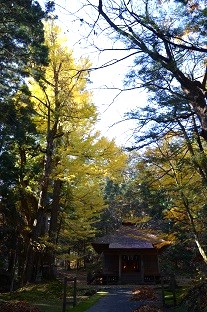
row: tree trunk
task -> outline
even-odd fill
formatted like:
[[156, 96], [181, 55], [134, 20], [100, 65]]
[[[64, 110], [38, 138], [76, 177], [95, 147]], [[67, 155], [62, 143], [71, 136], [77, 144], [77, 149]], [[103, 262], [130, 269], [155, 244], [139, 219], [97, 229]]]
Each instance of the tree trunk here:
[[60, 196], [61, 192], [62, 182], [61, 180], [57, 180], [54, 182], [53, 195], [53, 201], [51, 205], [51, 215], [49, 231], [49, 235], [51, 242], [55, 244], [57, 243], [58, 225], [58, 218], [60, 207]]
[[51, 205], [51, 213], [49, 231], [49, 242], [53, 245], [46, 249], [45, 255], [45, 259], [47, 266], [44, 270], [43, 277], [43, 278], [48, 279], [50, 280], [55, 278], [57, 273], [56, 270], [55, 261], [56, 249], [58, 234], [58, 218], [60, 207], [60, 198], [62, 182], [63, 181], [57, 180], [54, 182], [53, 195], [53, 201]]
[[40, 254], [37, 244], [41, 244], [40, 240], [39, 240], [41, 236], [45, 234], [46, 227], [47, 213], [47, 207], [48, 203], [47, 202], [48, 190], [50, 175], [52, 167], [52, 160], [54, 145], [54, 140], [56, 131], [56, 127], [54, 125], [53, 130], [49, 131], [47, 138], [47, 148], [45, 157], [44, 168], [44, 173], [42, 179], [37, 211], [36, 224], [34, 224], [33, 229], [31, 235], [31, 243], [29, 247], [28, 257], [27, 260], [25, 276], [26, 282], [28, 281], [31, 282], [35, 280], [35, 265], [36, 254]]

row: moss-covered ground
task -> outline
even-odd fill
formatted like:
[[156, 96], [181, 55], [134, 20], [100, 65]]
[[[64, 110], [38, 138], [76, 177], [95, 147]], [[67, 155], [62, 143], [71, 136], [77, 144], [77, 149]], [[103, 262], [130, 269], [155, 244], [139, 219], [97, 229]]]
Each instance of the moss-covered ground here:
[[[61, 312], [63, 303], [63, 283], [59, 281], [54, 281], [49, 283], [31, 284], [19, 289], [11, 294], [7, 293], [0, 293], [0, 301], [24, 301], [28, 303], [32, 304], [36, 306], [43, 312]], [[74, 309], [72, 305], [67, 305], [67, 311], [81, 312], [84, 311], [92, 305], [102, 297], [106, 293], [96, 292], [96, 288], [85, 285], [86, 286], [77, 287], [77, 305]], [[67, 290], [67, 295], [68, 301], [72, 301], [73, 297], [73, 287], [68, 285]]]

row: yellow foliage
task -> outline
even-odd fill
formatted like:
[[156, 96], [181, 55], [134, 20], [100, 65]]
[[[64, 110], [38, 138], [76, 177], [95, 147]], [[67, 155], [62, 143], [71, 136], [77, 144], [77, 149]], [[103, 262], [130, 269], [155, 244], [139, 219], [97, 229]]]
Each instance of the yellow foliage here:
[[[75, 62], [72, 51], [68, 49], [67, 42], [58, 26], [52, 21], [45, 23], [45, 39], [46, 43], [49, 48], [49, 56], [50, 62], [48, 67], [45, 67], [45, 77], [37, 82], [30, 80], [30, 90], [32, 94], [33, 104], [33, 109], [35, 110], [34, 121], [39, 134], [41, 134], [40, 143], [42, 150], [48, 150], [50, 147], [51, 156], [50, 167], [50, 190], [52, 194], [53, 181], [60, 180], [63, 182], [64, 195], [60, 202], [65, 214], [60, 216], [64, 221], [63, 223], [62, 234], [66, 235], [72, 235], [74, 229], [75, 236], [82, 235], [94, 235], [92, 224], [98, 217], [105, 206], [103, 198], [103, 188], [107, 178], [119, 180], [122, 179], [122, 171], [125, 166], [127, 157], [120, 148], [116, 146], [115, 142], [102, 137], [95, 129], [95, 124], [97, 121], [97, 111], [92, 99], [92, 94], [87, 90], [88, 70], [91, 65], [88, 59], [82, 59], [77, 63]], [[70, 227], [69, 234], [67, 228]]]

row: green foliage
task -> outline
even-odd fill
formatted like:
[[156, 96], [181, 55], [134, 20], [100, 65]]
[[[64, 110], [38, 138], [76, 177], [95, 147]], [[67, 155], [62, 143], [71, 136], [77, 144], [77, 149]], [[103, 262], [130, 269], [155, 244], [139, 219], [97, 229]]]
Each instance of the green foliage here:
[[[30, 118], [34, 112], [31, 106], [28, 88], [25, 83], [28, 76], [33, 75], [39, 70], [41, 65], [47, 63], [48, 50], [44, 42], [44, 33], [42, 20], [46, 15], [37, 2], [29, 1], [17, 1], [11, 2], [2, 0], [0, 16], [1, 21], [0, 28], [1, 36], [0, 40], [1, 52], [0, 59], [1, 69], [0, 86], [1, 84], [0, 99], [1, 108], [4, 113], [0, 117], [1, 128], [0, 131], [0, 162], [1, 172], [0, 176], [1, 184], [0, 188], [1, 198], [1, 214], [3, 214], [3, 228], [1, 232], [4, 238], [1, 242], [0, 248], [3, 253], [4, 260], [6, 260], [10, 249], [12, 255], [17, 245], [17, 239], [22, 240], [19, 236], [28, 224], [20, 209], [18, 209], [19, 203], [23, 198], [21, 194], [22, 183], [27, 188], [27, 179], [31, 178], [30, 174], [31, 170], [25, 166], [26, 154], [33, 156], [32, 148], [36, 145], [36, 129]], [[28, 207], [24, 204], [24, 210], [27, 214], [28, 221], [33, 222], [32, 217], [28, 218]], [[11, 268], [13, 259], [8, 263], [8, 267]], [[19, 253], [24, 252], [19, 245]], [[32, 204], [30, 199], [30, 205]]]
[[[160, 227], [169, 235], [169, 240], [175, 242], [175, 250], [168, 259], [173, 259], [179, 249], [177, 243], [181, 242], [185, 245], [183, 253], [189, 256], [196, 257], [195, 246], [202, 257], [206, 263], [205, 233], [206, 207], [205, 202], [206, 186], [205, 169], [199, 159], [201, 154], [205, 158], [205, 149], [202, 153], [196, 141], [187, 141], [183, 140], [175, 133], [171, 132], [153, 148], [146, 150], [144, 154], [138, 154], [137, 165], [137, 175], [134, 182], [145, 201], [145, 212], [152, 216], [154, 221], [159, 220], [157, 224]], [[196, 261], [194, 269], [200, 267], [199, 263]]]
[[197, 249], [194, 247], [190, 241], [186, 242], [183, 236], [181, 239], [181, 236], [179, 241], [175, 242], [165, 250], [164, 251], [160, 256], [160, 265], [162, 273], [162, 274], [167, 275], [175, 273], [178, 277], [180, 275], [188, 278], [189, 277], [197, 276], [197, 270], [199, 266], [200, 258], [198, 255]]
[[201, 282], [194, 282], [188, 290], [184, 295], [182, 305], [181, 303], [180, 309], [176, 310], [177, 311], [192, 311], [197, 312], [202, 311], [206, 311], [206, 300], [207, 288], [205, 280], [203, 283], [203, 281]]
[[[177, 287], [175, 290], [175, 292], [176, 304], [179, 305], [183, 302], [183, 300], [187, 293], [189, 289], [189, 287]], [[164, 292], [165, 302], [166, 306], [173, 306], [174, 300], [173, 302], [173, 294], [172, 290], [168, 289], [169, 290], [165, 289]], [[175, 311], [177, 311], [176, 309]]]
[[[108, 37], [108, 26], [111, 30], [110, 37], [116, 41], [116, 48], [118, 39], [125, 44], [125, 50], [129, 52], [127, 56], [135, 59], [125, 80], [126, 88], [144, 88], [148, 91], [149, 97], [147, 102], [148, 107], [144, 109], [144, 112], [140, 109], [129, 114], [128, 117], [137, 120], [139, 132], [135, 135], [135, 143], [134, 148], [141, 147], [160, 139], [170, 131], [180, 129], [180, 122], [184, 123], [183, 127], [188, 131], [195, 134], [196, 130], [195, 125], [199, 133], [207, 140], [207, 132], [206, 125], [207, 118], [206, 114], [203, 110], [206, 106], [206, 67], [205, 54], [207, 51], [205, 46], [206, 30], [206, 8], [203, 1], [197, 1], [195, 4], [190, 1], [186, 1], [185, 5], [177, 1], [162, 2], [151, 0], [147, 1], [144, 6], [140, 0], [132, 1], [123, 1], [117, 3], [105, 0], [98, 3], [97, 6], [93, 6], [98, 12], [101, 17], [98, 22], [105, 23], [104, 33]], [[102, 24], [99, 28], [103, 29]]]
[[45, 14], [38, 3], [27, 0], [21, 1], [16, 1], [12, 3], [5, 0], [1, 0], [1, 10], [0, 17], [1, 23], [0, 27], [1, 37], [0, 41], [1, 49], [0, 63], [2, 64], [0, 82], [2, 86], [1, 90], [2, 94], [1, 95], [8, 97], [8, 94], [13, 93], [21, 84], [22, 76], [24, 77], [28, 75], [32, 70], [36, 70], [35, 65], [40, 65], [47, 62], [47, 48], [44, 44], [44, 34], [42, 20], [45, 16]]
[[[101, 22], [106, 23], [107, 36], [109, 26], [117, 42], [118, 38], [124, 43], [129, 55], [135, 57], [134, 62], [125, 80], [126, 88], [145, 88], [149, 95], [146, 107], [132, 111], [126, 117], [137, 120], [139, 130], [135, 135], [135, 143], [130, 150], [137, 149], [151, 145], [150, 148], [144, 150], [143, 155], [138, 156], [137, 174], [135, 183], [130, 183], [128, 192], [131, 196], [130, 204], [135, 203], [135, 213], [142, 211], [148, 215], [152, 214], [159, 220], [164, 217], [167, 221], [166, 231], [175, 233], [178, 239], [182, 238], [185, 243], [194, 242], [203, 258], [204, 262], [207, 263], [205, 238], [206, 208], [205, 200], [206, 196], [207, 172], [205, 163], [206, 157], [207, 126], [206, 103], [207, 80], [205, 55], [206, 51], [206, 8], [203, 1], [198, 1], [194, 4], [190, 1], [167, 1], [162, 2], [151, 0], [142, 5], [141, 1], [131, 1], [113, 2], [105, 0], [99, 2], [95, 8], [99, 14]], [[144, 207], [140, 209], [139, 199]]]
[[105, 200], [108, 206], [103, 212], [102, 217], [101, 227], [103, 231], [109, 231], [120, 226], [121, 223], [126, 221], [134, 223], [141, 228], [150, 227], [166, 230], [168, 229], [168, 225], [163, 221], [163, 210], [166, 206], [166, 195], [164, 190], [160, 188], [154, 188], [150, 186], [151, 176], [151, 169], [144, 160], [144, 156], [134, 151], [130, 153], [128, 160], [128, 165], [124, 172], [124, 181], [121, 183], [115, 183], [108, 179], [105, 191]]

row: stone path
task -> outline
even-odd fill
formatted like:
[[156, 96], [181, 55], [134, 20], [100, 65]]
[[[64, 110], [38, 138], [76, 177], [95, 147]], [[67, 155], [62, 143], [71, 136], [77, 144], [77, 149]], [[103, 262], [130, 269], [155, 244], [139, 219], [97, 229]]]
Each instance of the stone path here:
[[131, 300], [132, 294], [132, 288], [120, 288], [116, 289], [108, 289], [106, 290], [110, 293], [101, 299], [93, 306], [84, 312], [131, 312], [135, 310], [137, 308], [146, 303], [149, 303], [149, 301], [137, 301]]

